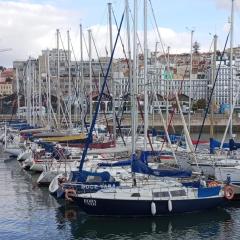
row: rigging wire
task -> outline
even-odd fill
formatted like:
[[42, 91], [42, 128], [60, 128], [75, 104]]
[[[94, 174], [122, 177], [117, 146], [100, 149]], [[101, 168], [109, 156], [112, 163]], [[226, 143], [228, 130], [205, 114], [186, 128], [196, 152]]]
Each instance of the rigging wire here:
[[217, 70], [215, 78], [212, 89], [211, 90], [209, 99], [206, 110], [205, 111], [204, 119], [203, 120], [199, 134], [197, 142], [195, 148], [195, 153], [196, 151], [198, 146], [202, 133], [205, 122], [210, 106], [210, 105], [212, 98], [214, 90], [218, 77], [219, 72], [221, 67], [222, 62], [225, 52], [229, 37], [230, 33], [230, 31], [227, 36], [223, 51], [220, 58], [220, 63]]

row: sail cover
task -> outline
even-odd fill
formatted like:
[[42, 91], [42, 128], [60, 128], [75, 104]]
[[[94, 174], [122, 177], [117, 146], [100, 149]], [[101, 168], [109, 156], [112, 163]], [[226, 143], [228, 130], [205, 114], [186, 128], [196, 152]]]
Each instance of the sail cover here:
[[191, 171], [188, 171], [176, 169], [153, 169], [151, 168], [141, 161], [137, 160], [133, 160], [132, 165], [132, 172], [139, 173], [156, 176], [161, 177], [170, 177], [181, 178], [190, 177], [192, 173]]

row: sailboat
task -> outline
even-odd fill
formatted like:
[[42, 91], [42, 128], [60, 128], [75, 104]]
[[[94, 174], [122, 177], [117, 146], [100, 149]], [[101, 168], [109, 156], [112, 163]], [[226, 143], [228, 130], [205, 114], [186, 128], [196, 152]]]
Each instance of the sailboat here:
[[[71, 200], [75, 202], [82, 210], [89, 214], [94, 215], [132, 216], [155, 216], [178, 213], [197, 211], [219, 206], [220, 204], [224, 203], [224, 192], [221, 185], [212, 187], [187, 187], [180, 183], [174, 180], [165, 179], [155, 179], [150, 181], [146, 181], [143, 183], [137, 179], [132, 169], [132, 175], [133, 178], [132, 185], [122, 183], [119, 187], [101, 189], [95, 192], [87, 193], [79, 193], [76, 191], [71, 191]], [[144, 29], [146, 34], [147, 0], [144, 0], [144, 11], [145, 25]], [[135, 150], [133, 146], [132, 160], [132, 168], [136, 159]], [[129, 10], [128, 5], [128, 1], [126, 0], [126, 8], [127, 22], [128, 20], [128, 14]], [[133, 124], [132, 128], [133, 138], [133, 144], [134, 146], [134, 136], [136, 128]], [[135, 6], [134, 11], [136, 14], [136, 0], [134, 4]], [[146, 61], [147, 54], [145, 50], [144, 56]], [[145, 60], [145, 75], [147, 70]], [[132, 115], [133, 119], [135, 117], [133, 113]], [[146, 44], [146, 38], [144, 40]]]

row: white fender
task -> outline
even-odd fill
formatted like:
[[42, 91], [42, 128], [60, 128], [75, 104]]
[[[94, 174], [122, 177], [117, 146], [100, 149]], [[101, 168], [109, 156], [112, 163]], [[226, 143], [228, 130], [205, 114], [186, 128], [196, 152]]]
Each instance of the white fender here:
[[156, 214], [156, 206], [154, 202], [152, 202], [151, 205], [151, 212], [153, 216]]
[[168, 209], [170, 213], [172, 210], [172, 202], [170, 198], [168, 201]]

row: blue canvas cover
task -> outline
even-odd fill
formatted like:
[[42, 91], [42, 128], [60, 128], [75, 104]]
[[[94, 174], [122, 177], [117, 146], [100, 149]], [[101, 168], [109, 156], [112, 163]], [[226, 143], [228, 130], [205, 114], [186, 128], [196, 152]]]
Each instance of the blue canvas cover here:
[[103, 162], [96, 164], [100, 167], [113, 167], [130, 166], [132, 161], [130, 160], [123, 160], [113, 163], [107, 163]]
[[71, 182], [86, 182], [86, 181], [89, 175], [90, 176], [97, 176], [101, 177], [102, 182], [109, 182], [111, 177], [110, 173], [106, 171], [99, 173], [95, 172], [91, 172], [82, 170], [81, 172], [77, 171], [71, 171], [71, 178], [70, 176]]
[[230, 139], [229, 142], [229, 147], [230, 151], [236, 150], [240, 148], [240, 143], [236, 143], [233, 139]]
[[[232, 138], [231, 140], [230, 138], [229, 143], [225, 143], [223, 144], [223, 148], [229, 148], [230, 151], [236, 150], [240, 148], [240, 143], [236, 143]], [[210, 152], [211, 154], [214, 153], [215, 148], [219, 148], [221, 144], [221, 142], [216, 140], [212, 138], [210, 138]]]
[[[215, 148], [219, 148], [221, 144], [221, 142], [215, 139], [211, 138], [210, 139], [210, 153], [213, 154], [215, 150]], [[224, 143], [223, 146], [223, 148], [229, 148], [229, 143]]]
[[133, 160], [132, 165], [132, 172], [139, 173], [156, 176], [161, 177], [166, 177], [183, 178], [190, 177], [192, 173], [191, 171], [187, 171], [178, 169], [153, 169], [151, 168], [141, 161], [137, 160]]

